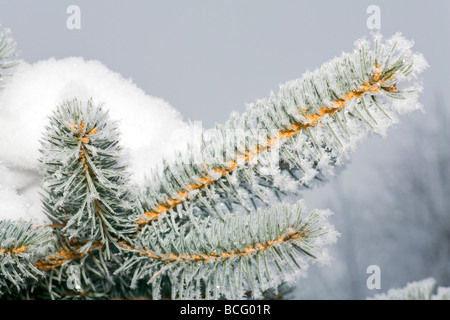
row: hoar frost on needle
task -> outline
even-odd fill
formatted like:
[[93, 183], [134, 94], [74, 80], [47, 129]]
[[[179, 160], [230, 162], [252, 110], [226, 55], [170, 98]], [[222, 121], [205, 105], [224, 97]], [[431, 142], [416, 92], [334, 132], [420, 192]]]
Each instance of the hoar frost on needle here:
[[[37, 285], [42, 295], [53, 297], [78, 297], [77, 293], [66, 292], [55, 281], [67, 281], [67, 270], [72, 266], [78, 267], [83, 275], [79, 285], [83, 290], [83, 297], [151, 297], [155, 299], [169, 295], [173, 299], [202, 299], [261, 297], [265, 291], [304, 276], [307, 268], [312, 262], [325, 263], [331, 261], [325, 246], [335, 242], [338, 234], [326, 220], [331, 211], [314, 210], [305, 216], [303, 203], [296, 201], [290, 205], [297, 191], [314, 186], [315, 181], [327, 179], [346, 161], [358, 142], [373, 132], [383, 135], [402, 113], [420, 108], [416, 95], [422, 88], [417, 75], [427, 67], [422, 56], [411, 51], [412, 43], [397, 35], [386, 41], [376, 34], [372, 48], [367, 40], [355, 42], [355, 52], [334, 59], [319, 68], [281, 86], [279, 92], [248, 106], [242, 115], [233, 114], [224, 125], [218, 125], [173, 154], [171, 159], [163, 159], [156, 170], [148, 172], [148, 179], [140, 189], [133, 184], [121, 152], [120, 143], [130, 143], [125, 129], [120, 139], [115, 113], [111, 112], [111, 121], [106, 115], [110, 102], [86, 99], [87, 85], [78, 78], [79, 99], [60, 101], [42, 138], [42, 170], [45, 174], [45, 209], [53, 224], [48, 226], [56, 238], [54, 251], [32, 264], [38, 271], [33, 276], [49, 271]], [[123, 127], [146, 116], [145, 110], [136, 114], [127, 109], [123, 116]], [[11, 255], [21, 254], [23, 249], [15, 248], [5, 252]], [[68, 92], [72, 94], [73, 85], [68, 85]], [[51, 63], [40, 65], [44, 70]], [[76, 65], [81, 60], [69, 60]]]

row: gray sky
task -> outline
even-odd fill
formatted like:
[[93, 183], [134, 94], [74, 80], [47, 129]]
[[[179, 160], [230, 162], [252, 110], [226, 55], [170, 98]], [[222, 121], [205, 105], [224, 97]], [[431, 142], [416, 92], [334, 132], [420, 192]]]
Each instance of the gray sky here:
[[[52, 57], [82, 56], [87, 59], [96, 59], [127, 78], [132, 78], [146, 93], [166, 100], [181, 112], [186, 120], [202, 121], [206, 128], [226, 120], [232, 110], [243, 111], [246, 103], [268, 96], [271, 90], [277, 91], [279, 84], [296, 78], [308, 69], [313, 69], [342, 52], [352, 50], [354, 40], [371, 34], [366, 25], [368, 5], [375, 4], [381, 8], [381, 31], [386, 37], [398, 31], [416, 42], [416, 49], [423, 53], [432, 67], [425, 74], [426, 90], [421, 99], [425, 102], [438, 92], [449, 88], [449, 26], [450, 2], [436, 0], [422, 1], [400, 0], [394, 1], [298, 1], [286, 0], [276, 1], [246, 0], [209, 1], [203, 0], [175, 1], [161, 1], [135, 0], [127, 1], [97, 0], [93, 1], [13, 0], [0, 0], [0, 22], [3, 26], [11, 28], [22, 52], [21, 57], [29, 63]], [[66, 26], [66, 8], [71, 4], [77, 4], [81, 9], [81, 30], [69, 30]]]

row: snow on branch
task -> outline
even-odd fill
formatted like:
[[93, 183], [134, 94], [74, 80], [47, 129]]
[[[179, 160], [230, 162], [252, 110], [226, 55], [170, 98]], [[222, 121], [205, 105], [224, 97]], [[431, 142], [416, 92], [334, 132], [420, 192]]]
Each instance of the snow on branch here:
[[[386, 41], [376, 34], [372, 49], [366, 40], [358, 41], [354, 52], [334, 59], [315, 71], [280, 86], [280, 92], [250, 105], [242, 115], [233, 114], [226, 123], [204, 133], [199, 145], [192, 144], [177, 154], [174, 161], [164, 163], [162, 170], [152, 172], [143, 190], [137, 190], [132, 182], [120, 143], [118, 126], [103, 108], [92, 101], [69, 100], [58, 106], [50, 118], [41, 141], [40, 169], [43, 177], [43, 204], [45, 212], [52, 224], [36, 230], [46, 230], [56, 236], [53, 249], [37, 259], [30, 259], [23, 269], [25, 279], [45, 272], [44, 280], [36, 284], [43, 297], [128, 297], [139, 293], [157, 299], [169, 292], [171, 298], [242, 298], [250, 293], [253, 298], [260, 298], [265, 291], [302, 276], [311, 262], [326, 263], [329, 259], [324, 246], [334, 242], [337, 234], [325, 218], [330, 213], [316, 210], [304, 217], [302, 203], [279, 205], [282, 195], [312, 186], [313, 181], [332, 175], [336, 167], [343, 164], [358, 142], [372, 132], [383, 134], [396, 121], [399, 114], [420, 108], [417, 98], [422, 86], [416, 77], [428, 66], [422, 55], [411, 52], [412, 43], [398, 34]], [[30, 244], [10, 240], [20, 233], [15, 232], [12, 238], [0, 240], [1, 263], [11, 269], [10, 259], [24, 258]], [[68, 270], [79, 270], [79, 281], [73, 292], [60, 284], [73, 280]], [[17, 287], [16, 270], [6, 274]]]

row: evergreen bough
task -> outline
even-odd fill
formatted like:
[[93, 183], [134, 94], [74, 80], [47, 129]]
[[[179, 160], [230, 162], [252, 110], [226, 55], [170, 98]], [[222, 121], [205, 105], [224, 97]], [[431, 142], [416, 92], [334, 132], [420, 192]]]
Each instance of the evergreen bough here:
[[428, 278], [422, 280], [409, 283], [403, 288], [393, 288], [388, 290], [388, 292], [374, 295], [374, 296], [367, 299], [371, 300], [450, 300], [450, 287], [437, 287], [435, 278]]
[[[412, 43], [398, 34], [386, 41], [376, 34], [372, 48], [367, 40], [357, 41], [354, 53], [345, 53], [298, 79], [281, 85], [279, 92], [248, 106], [242, 115], [233, 114], [226, 123], [203, 133], [200, 141], [194, 141], [172, 161], [151, 172], [144, 188], [138, 188], [130, 178], [120, 141], [118, 124], [108, 116], [107, 107], [96, 104], [95, 97], [87, 101], [73, 100], [62, 102], [50, 117], [41, 141], [42, 203], [51, 224], [34, 228], [28, 221], [0, 221], [0, 290], [2, 298], [83, 299], [145, 298], [156, 299], [220, 299], [261, 298], [284, 283], [291, 284], [305, 273], [311, 262], [325, 263], [330, 259], [325, 246], [335, 241], [338, 234], [327, 221], [328, 211], [314, 210], [308, 213], [298, 199], [298, 192], [330, 177], [345, 161], [357, 142], [372, 132], [384, 135], [387, 128], [397, 121], [397, 115], [415, 108], [421, 87], [417, 77], [426, 64], [422, 56], [411, 51]], [[9, 68], [14, 65], [12, 41], [3, 33], [0, 48], [0, 79], [2, 83]]]

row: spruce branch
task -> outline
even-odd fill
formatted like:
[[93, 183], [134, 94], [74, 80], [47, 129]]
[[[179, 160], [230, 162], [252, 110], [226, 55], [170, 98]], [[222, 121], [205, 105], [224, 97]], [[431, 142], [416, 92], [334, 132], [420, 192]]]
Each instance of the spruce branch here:
[[272, 94], [269, 98], [250, 105], [241, 116], [234, 115], [224, 126], [218, 125], [214, 131], [205, 133], [200, 147], [190, 146], [187, 152], [178, 154], [174, 162], [166, 165], [158, 172], [154, 172], [141, 197], [144, 212], [138, 222], [143, 225], [156, 220], [182, 203], [191, 201], [208, 213], [223, 217], [225, 211], [232, 212], [237, 205], [250, 212], [249, 198], [253, 202], [257, 199], [267, 206], [270, 191], [297, 191], [299, 187], [310, 187], [312, 181], [333, 174], [333, 167], [342, 163], [357, 141], [371, 132], [383, 134], [396, 119], [395, 115], [403, 111], [398, 107], [402, 100], [414, 102], [416, 92], [421, 90], [421, 84], [413, 81], [423, 68], [421, 64], [416, 68], [416, 62], [423, 59], [421, 55], [411, 52], [411, 44], [397, 34], [393, 39], [383, 42], [380, 36], [376, 36], [372, 51], [367, 41], [359, 41], [353, 54], [344, 54], [301, 78], [281, 86], [278, 96]]
[[[134, 202], [134, 190], [129, 180], [119, 143], [119, 136], [117, 125], [109, 120], [108, 115], [101, 107], [94, 106], [91, 99], [85, 105], [75, 99], [59, 106], [52, 116], [42, 140], [41, 159], [45, 193], [43, 201], [46, 213], [54, 225], [61, 240], [67, 248], [61, 250], [57, 256], [64, 257], [82, 257], [93, 248], [102, 248], [108, 259], [111, 255], [111, 244], [120, 250], [119, 241], [130, 241], [129, 236], [135, 233], [135, 222], [131, 219]], [[55, 257], [54, 262], [61, 259]]]
[[[366, 41], [359, 41], [353, 54], [345, 54], [297, 80], [281, 85], [279, 93], [249, 106], [242, 115], [232, 115], [229, 121], [204, 134], [200, 146], [191, 145], [171, 163], [165, 162], [161, 171], [154, 171], [139, 196], [129, 177], [119, 140], [118, 126], [101, 106], [94, 105], [92, 100], [82, 103], [75, 99], [59, 106], [51, 117], [42, 140], [41, 170], [43, 177], [43, 207], [52, 224], [41, 228], [56, 237], [53, 249], [29, 261], [27, 277], [36, 280], [36, 275], [46, 274], [42, 281], [28, 282], [23, 294], [58, 299], [150, 296], [155, 300], [167, 294], [173, 299], [199, 298], [260, 298], [269, 290], [303, 275], [311, 261], [326, 262], [327, 256], [324, 246], [335, 241], [337, 234], [325, 219], [329, 213], [315, 210], [304, 218], [302, 202], [292, 205], [273, 205], [286, 194], [311, 187], [314, 180], [322, 180], [332, 174], [335, 167], [342, 164], [357, 142], [371, 132], [383, 134], [408, 102], [416, 105], [416, 92], [422, 88], [415, 78], [423, 69], [423, 57], [411, 51], [411, 44], [398, 35], [387, 41], [375, 36], [373, 50]], [[6, 242], [0, 248], [0, 254], [7, 258], [22, 258], [28, 247], [17, 242], [12, 247]], [[80, 281], [73, 291], [64, 285], [71, 281], [70, 271], [73, 267], [80, 271]]]
[[256, 211], [250, 214], [240, 214], [228, 215], [224, 220], [212, 219], [201, 219], [189, 211], [183, 215], [192, 217], [190, 223], [182, 224], [177, 230], [161, 222], [147, 226], [142, 231], [137, 241], [138, 245], [134, 250], [137, 254], [133, 255], [117, 270], [115, 274], [133, 274], [132, 286], [139, 286], [139, 280], [143, 279], [152, 285], [152, 299], [160, 298], [162, 278], [169, 277], [171, 285], [170, 294], [172, 299], [215, 299], [223, 297], [230, 299], [241, 299], [250, 291], [253, 298], [260, 298], [264, 291], [276, 287], [284, 282], [292, 282], [295, 278], [304, 274], [310, 261], [316, 259], [323, 263], [327, 258], [327, 253], [323, 246], [332, 243], [336, 240], [337, 234], [326, 219], [328, 213], [316, 210], [303, 217], [303, 204], [300, 202], [294, 205], [284, 205], [274, 206], [263, 211]]
[[17, 59], [16, 43], [11, 36], [11, 32], [10, 29], [2, 29], [0, 32], [0, 90], [4, 85], [7, 77], [11, 76], [10, 69], [17, 65], [19, 63]]
[[394, 288], [390, 289], [385, 293], [377, 294], [367, 299], [371, 300], [450, 300], [450, 287], [437, 287], [435, 278], [427, 278], [422, 280], [408, 283], [405, 287], [401, 288]]
[[33, 263], [42, 257], [52, 250], [54, 243], [54, 235], [51, 229], [43, 227], [36, 228], [30, 221], [7, 221], [0, 221], [0, 293], [11, 292], [14, 288], [18, 290], [23, 289], [30, 278], [36, 280], [44, 275]]

